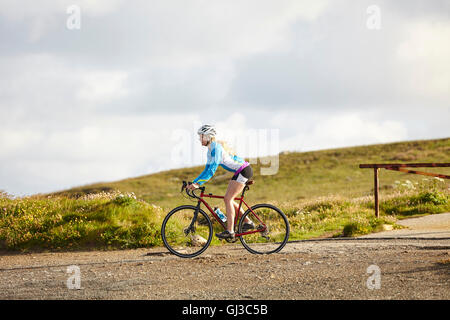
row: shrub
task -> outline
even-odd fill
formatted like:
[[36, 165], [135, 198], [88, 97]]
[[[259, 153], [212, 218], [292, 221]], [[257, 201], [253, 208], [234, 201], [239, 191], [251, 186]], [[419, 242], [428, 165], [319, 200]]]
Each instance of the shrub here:
[[120, 194], [115, 197], [113, 201], [114, 203], [119, 205], [126, 206], [133, 204], [136, 202], [136, 197], [133, 192], [128, 194]]
[[115, 194], [114, 199], [109, 195], [97, 196], [89, 196], [89, 198], [70, 199], [65, 197], [39, 198], [28, 197], [15, 199], [0, 197], [0, 248], [16, 250], [39, 249], [61, 249], [93, 247], [102, 248], [109, 247], [124, 248], [161, 245], [159, 230], [162, 221], [161, 208], [146, 203], [135, 198], [134, 193], [122, 196]]
[[343, 229], [343, 235], [347, 237], [366, 234], [380, 230], [382, 225], [386, 222], [385, 220], [361, 214], [354, 220], [346, 224]]
[[448, 200], [448, 196], [447, 196], [442, 193], [436, 191], [433, 191], [429, 192], [424, 192], [418, 195], [413, 201], [417, 203], [414, 204], [423, 203], [430, 203], [436, 205], [443, 205], [447, 204]]

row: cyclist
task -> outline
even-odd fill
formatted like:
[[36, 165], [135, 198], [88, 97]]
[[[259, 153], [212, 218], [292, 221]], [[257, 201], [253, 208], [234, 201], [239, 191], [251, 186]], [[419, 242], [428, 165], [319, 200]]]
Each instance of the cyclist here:
[[[235, 240], [234, 225], [235, 210], [236, 212], [239, 206], [233, 199], [242, 192], [246, 182], [253, 176], [253, 171], [249, 163], [245, 161], [240, 157], [234, 155], [224, 142], [220, 141], [216, 141], [216, 131], [213, 125], [203, 125], [198, 130], [199, 138], [202, 145], [208, 147], [207, 162], [204, 171], [186, 188], [193, 190], [207, 182], [215, 173], [219, 165], [228, 171], [235, 172], [230, 181], [224, 198], [227, 220], [227, 230], [216, 234], [219, 239]], [[254, 224], [250, 219], [246, 218], [243, 225], [243, 231], [247, 231], [255, 228]]]

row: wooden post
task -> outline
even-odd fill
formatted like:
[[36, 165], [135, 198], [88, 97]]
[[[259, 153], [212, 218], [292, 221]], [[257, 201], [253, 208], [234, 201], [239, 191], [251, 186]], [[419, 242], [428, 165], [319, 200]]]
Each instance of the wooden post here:
[[415, 167], [413, 168], [422, 167], [450, 167], [450, 163], [409, 163], [405, 164], [393, 163], [385, 163], [381, 164], [360, 164], [359, 168], [374, 168], [374, 185], [375, 207], [375, 214], [378, 219], [379, 217], [379, 180], [378, 173], [380, 168], [384, 168], [388, 170], [392, 170], [410, 173], [431, 176], [437, 177], [445, 179], [450, 179], [450, 175], [439, 174], [403, 169], [406, 167]]
[[379, 168], [375, 167], [374, 170], [374, 187], [375, 205], [375, 212], [376, 218], [379, 218], [379, 178], [378, 176]]

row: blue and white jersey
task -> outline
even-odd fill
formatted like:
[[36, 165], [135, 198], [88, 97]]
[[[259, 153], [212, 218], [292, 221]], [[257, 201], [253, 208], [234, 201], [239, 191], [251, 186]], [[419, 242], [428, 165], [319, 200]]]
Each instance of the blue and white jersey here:
[[217, 169], [219, 165], [225, 169], [229, 171], [234, 172], [238, 171], [244, 164], [249, 164], [243, 159], [235, 155], [231, 155], [226, 151], [224, 149], [222, 145], [216, 141], [213, 141], [207, 155], [207, 161], [204, 171], [192, 182], [201, 185], [208, 181], [213, 176]]

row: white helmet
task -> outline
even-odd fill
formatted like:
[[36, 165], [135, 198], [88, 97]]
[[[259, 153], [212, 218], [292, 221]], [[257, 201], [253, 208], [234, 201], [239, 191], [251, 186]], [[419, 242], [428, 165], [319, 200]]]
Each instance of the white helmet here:
[[216, 131], [214, 126], [210, 125], [204, 125], [200, 127], [197, 132], [200, 136], [200, 134], [209, 135], [211, 137], [212, 137], [216, 135]]

